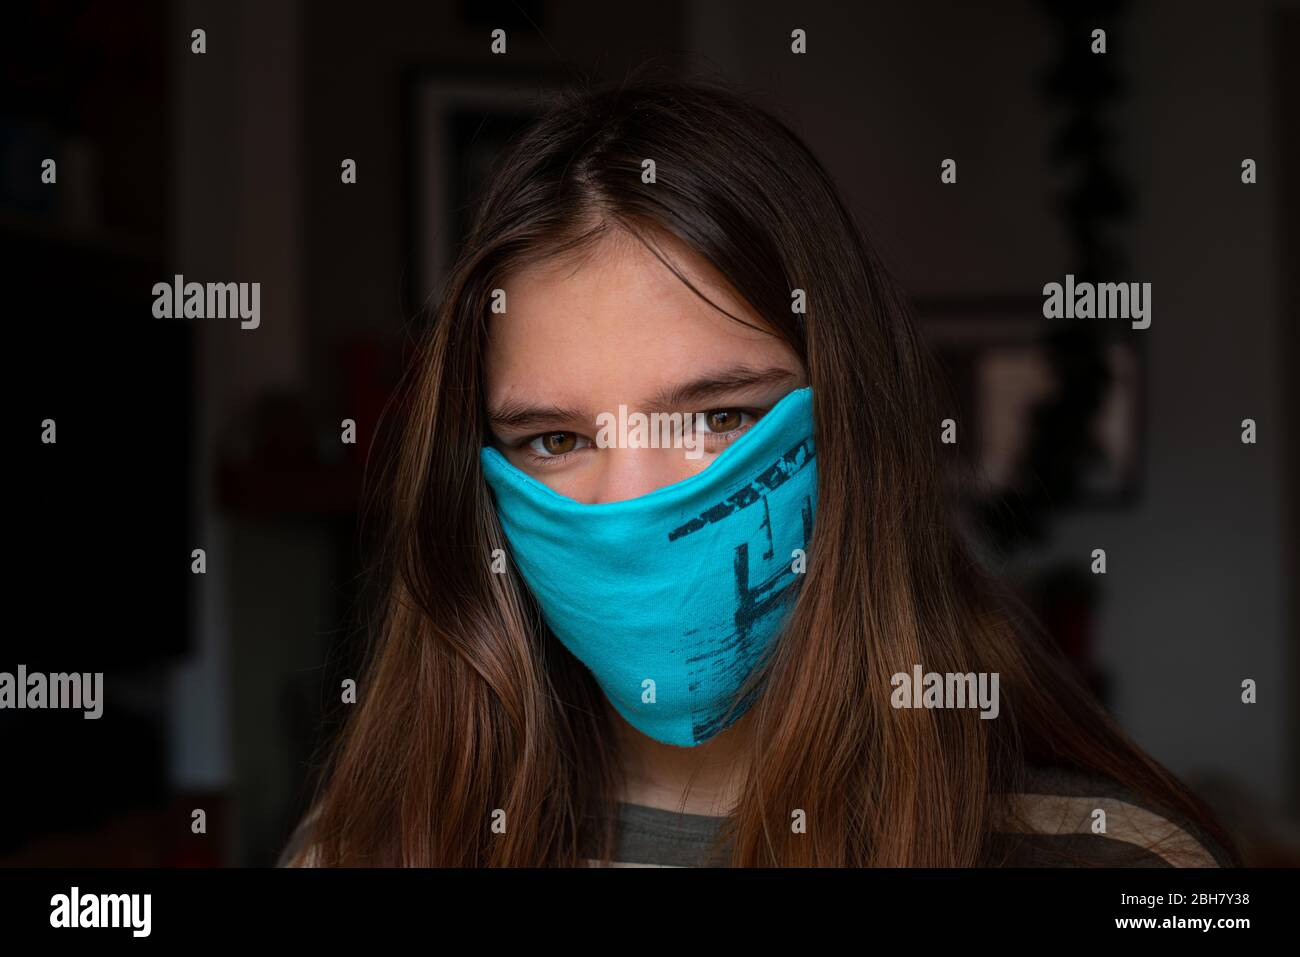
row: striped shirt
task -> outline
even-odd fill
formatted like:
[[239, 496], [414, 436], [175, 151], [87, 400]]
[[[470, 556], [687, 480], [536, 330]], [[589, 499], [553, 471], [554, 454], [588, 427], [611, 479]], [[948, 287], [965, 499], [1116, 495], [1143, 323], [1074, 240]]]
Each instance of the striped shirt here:
[[[1070, 770], [1033, 768], [1027, 772], [1025, 789], [1016, 795], [1020, 820], [995, 831], [990, 850], [991, 862], [998, 866], [1023, 867], [1078, 866], [1082, 861], [1091, 866], [1120, 867], [1232, 867], [1233, 860], [1216, 842], [1190, 822], [1170, 820], [1127, 789], [1109, 779]], [[723, 818], [622, 802], [618, 804], [617, 844], [608, 866], [627, 867], [703, 867], [726, 866], [725, 852], [710, 855]], [[314, 866], [314, 848], [303, 848], [304, 827], [299, 825], [276, 866]], [[600, 866], [589, 847], [583, 860], [589, 866]], [[1105, 833], [1096, 826], [1104, 810]]]
[[[1013, 867], [1077, 866], [1082, 861], [1093, 867], [1232, 867], [1232, 859], [1216, 842], [1190, 822], [1175, 823], [1125, 788], [1106, 778], [1058, 768], [1029, 768], [1024, 790], [1016, 795], [1020, 820], [995, 831], [988, 856], [996, 866]], [[619, 803], [618, 842], [609, 866], [632, 867], [699, 867], [726, 866], [725, 855], [709, 853], [723, 818], [633, 804]], [[1105, 833], [1093, 829], [1101, 818], [1096, 811], [1104, 811]], [[590, 866], [599, 866], [595, 858], [585, 858]]]

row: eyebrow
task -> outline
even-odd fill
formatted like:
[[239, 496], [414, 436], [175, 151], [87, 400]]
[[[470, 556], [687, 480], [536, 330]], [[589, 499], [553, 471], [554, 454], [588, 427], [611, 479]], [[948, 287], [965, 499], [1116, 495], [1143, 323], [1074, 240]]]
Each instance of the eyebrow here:
[[745, 366], [738, 366], [707, 374], [696, 379], [663, 390], [648, 401], [646, 411], [659, 411], [687, 405], [695, 405], [741, 389], [770, 384], [794, 378], [796, 374], [787, 368], [775, 367], [756, 369]]
[[[706, 374], [698, 378], [663, 389], [650, 398], [639, 410], [649, 412], [660, 411], [696, 404], [743, 389], [772, 384], [796, 377], [796, 373], [784, 367], [753, 368], [748, 366], [735, 366]], [[513, 400], [508, 400], [489, 410], [490, 423], [495, 427], [513, 430], [520, 430], [539, 425], [592, 423], [596, 417], [573, 407], [535, 404]]]
[[489, 412], [490, 423], [495, 427], [514, 430], [521, 430], [543, 424], [576, 424], [592, 420], [592, 416], [584, 416], [579, 410], [560, 406], [538, 405], [530, 405], [512, 400], [508, 400]]

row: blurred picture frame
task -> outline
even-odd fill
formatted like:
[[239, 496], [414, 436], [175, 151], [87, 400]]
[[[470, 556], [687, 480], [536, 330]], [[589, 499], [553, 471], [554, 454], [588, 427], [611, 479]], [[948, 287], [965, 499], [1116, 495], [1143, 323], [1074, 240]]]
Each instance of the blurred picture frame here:
[[405, 205], [403, 245], [407, 256], [406, 302], [421, 306], [430, 295], [437, 295], [467, 235], [475, 201], [493, 166], [515, 135], [550, 106], [572, 77], [557, 70], [453, 68], [417, 66], [402, 75], [403, 157], [403, 194], [411, 200]]
[[[1088, 465], [1077, 476], [1077, 495], [1058, 504], [1061, 509], [1129, 508], [1141, 501], [1147, 448], [1146, 421], [1148, 392], [1145, 334], [1123, 322], [1083, 320], [1088, 337], [1077, 350], [1072, 343], [1064, 353], [1053, 351], [1051, 336], [1063, 327], [1042, 316], [1042, 300], [1034, 297], [992, 297], [972, 300], [925, 300], [914, 303], [917, 327], [938, 361], [957, 407], [951, 414], [962, 413], [972, 440], [958, 443], [973, 470], [977, 485], [964, 493], [977, 500], [1014, 492], [1038, 480], [1024, 459], [1035, 437], [1035, 411], [1042, 404], [1061, 400], [1066, 386], [1061, 374], [1062, 361], [1101, 395], [1082, 441], [1092, 447], [1082, 458]], [[1076, 388], [1080, 402], [1087, 402], [1086, 392]]]

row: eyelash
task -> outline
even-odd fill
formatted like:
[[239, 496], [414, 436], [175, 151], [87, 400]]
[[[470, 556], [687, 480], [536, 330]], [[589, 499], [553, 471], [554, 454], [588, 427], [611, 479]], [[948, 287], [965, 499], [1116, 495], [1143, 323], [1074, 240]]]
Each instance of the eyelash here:
[[[522, 451], [530, 464], [541, 468], [554, 467], [581, 452], [594, 447], [594, 443], [557, 455], [545, 455], [534, 452], [531, 447], [534, 442], [548, 435], [563, 434], [567, 435], [576, 433], [561, 431], [549, 431], [530, 436], [519, 440], [514, 447]], [[710, 437], [724, 445], [728, 444], [750, 427], [761, 417], [762, 413], [755, 410], [735, 408], [720, 408], [706, 410], [702, 413], [706, 416], [717, 413], [739, 413], [743, 416], [750, 416], [752, 421], [728, 432], [722, 433], [705, 432], [705, 436]]]

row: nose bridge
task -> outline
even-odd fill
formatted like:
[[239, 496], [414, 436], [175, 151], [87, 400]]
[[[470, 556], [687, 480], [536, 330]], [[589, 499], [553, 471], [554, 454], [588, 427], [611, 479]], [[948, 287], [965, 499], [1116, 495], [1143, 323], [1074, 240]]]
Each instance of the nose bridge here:
[[621, 501], [639, 497], [684, 478], [683, 457], [680, 448], [616, 447], [601, 450], [602, 470], [594, 504]]

